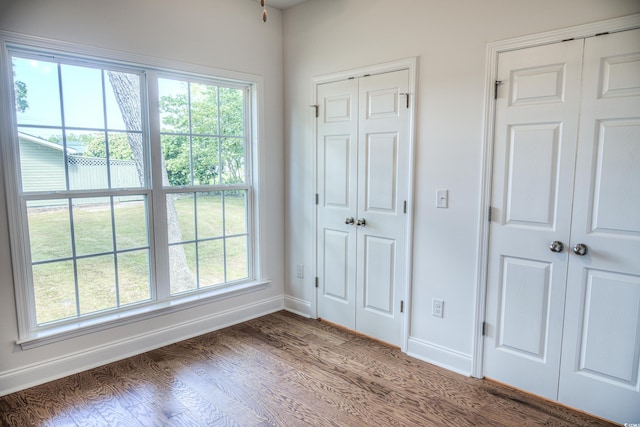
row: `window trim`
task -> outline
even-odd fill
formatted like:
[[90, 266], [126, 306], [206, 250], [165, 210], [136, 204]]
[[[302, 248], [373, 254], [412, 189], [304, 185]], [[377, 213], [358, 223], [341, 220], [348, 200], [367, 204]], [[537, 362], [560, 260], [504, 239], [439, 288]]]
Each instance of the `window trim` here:
[[[266, 253], [261, 220], [264, 215], [266, 198], [260, 188], [266, 183], [264, 168], [266, 150], [260, 149], [264, 131], [263, 95], [264, 85], [262, 76], [122, 52], [24, 35], [0, 30], [0, 110], [0, 155], [6, 198], [18, 328], [17, 344], [26, 349], [111, 328], [264, 289], [269, 286], [270, 281], [264, 277], [260, 255]], [[168, 281], [168, 277], [160, 278], [156, 269], [151, 265], [152, 294], [156, 299], [133, 307], [113, 309], [106, 313], [100, 313], [42, 327], [35, 326], [29, 317], [35, 315], [29, 301], [31, 291], [27, 280], [31, 266], [27, 262], [30, 258], [22, 239], [28, 235], [27, 224], [22, 221], [25, 215], [19, 202], [17, 175], [19, 158], [16, 153], [17, 141], [17, 120], [13, 100], [13, 80], [10, 49], [15, 47], [24, 52], [32, 51], [42, 56], [42, 51], [82, 64], [83, 59], [95, 65], [96, 62], [115, 67], [119, 66], [130, 71], [143, 69], [147, 74], [182, 76], [189, 79], [215, 80], [249, 87], [248, 102], [250, 126], [246, 136], [247, 142], [246, 168], [250, 190], [248, 194], [248, 224], [250, 236], [247, 251], [250, 258], [249, 280], [220, 287], [172, 296], [157, 291], [161, 289], [169, 290], [168, 283], [161, 285], [158, 280]], [[165, 199], [157, 196], [167, 194], [167, 189], [153, 185], [157, 179], [152, 173], [150, 185], [140, 192], [158, 192], [150, 202], [153, 219], [148, 225], [151, 230], [155, 224], [160, 224], [158, 215], [166, 217], [166, 209], [158, 209], [156, 205]], [[149, 100], [157, 99], [158, 89], [147, 83], [143, 92], [143, 108], [149, 109]], [[169, 244], [157, 238], [167, 233], [150, 233], [150, 250], [158, 264], [157, 252], [158, 244]], [[150, 138], [152, 128], [160, 129], [159, 118], [148, 112], [148, 123], [142, 124]], [[157, 154], [160, 148], [149, 142], [148, 147], [151, 155], [148, 162], [160, 162]]]

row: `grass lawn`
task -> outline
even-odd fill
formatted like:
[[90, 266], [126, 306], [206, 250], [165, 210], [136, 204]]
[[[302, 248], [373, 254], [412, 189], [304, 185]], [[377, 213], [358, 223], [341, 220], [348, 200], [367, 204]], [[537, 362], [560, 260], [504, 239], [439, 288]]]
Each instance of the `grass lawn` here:
[[[29, 225], [33, 270], [36, 309], [38, 324], [148, 300], [150, 296], [149, 251], [145, 202], [114, 203], [113, 220], [108, 204], [74, 206], [72, 213], [67, 208], [46, 209], [39, 207], [29, 207]], [[178, 254], [185, 258], [192, 281], [186, 286], [171, 285], [172, 289], [195, 289], [224, 283], [226, 265], [227, 282], [248, 277], [246, 223], [244, 194], [226, 194], [223, 205], [222, 195], [204, 194], [198, 193], [194, 198], [193, 194], [175, 197], [174, 203], [182, 236], [169, 236], [173, 247], [171, 254]], [[76, 260], [74, 269], [72, 239], [75, 243]], [[73, 214], [73, 231], [70, 219]], [[199, 241], [194, 243], [196, 232]], [[239, 234], [239, 237], [222, 237]]]

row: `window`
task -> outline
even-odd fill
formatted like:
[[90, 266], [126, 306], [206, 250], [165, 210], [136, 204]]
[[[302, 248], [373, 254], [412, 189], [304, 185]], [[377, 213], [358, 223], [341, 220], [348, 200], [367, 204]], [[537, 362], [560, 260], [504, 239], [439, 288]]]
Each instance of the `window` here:
[[15, 120], [11, 147], [5, 151], [12, 160], [7, 182], [12, 224], [19, 225], [12, 236], [12, 249], [21, 281], [16, 284], [22, 337], [91, 319], [108, 320], [114, 314], [133, 312], [141, 307], [157, 308], [159, 303], [231, 288], [235, 285], [255, 282], [252, 222], [254, 207], [251, 166], [252, 152], [252, 98], [253, 84], [81, 57], [61, 55], [19, 46], [7, 47], [12, 67]]

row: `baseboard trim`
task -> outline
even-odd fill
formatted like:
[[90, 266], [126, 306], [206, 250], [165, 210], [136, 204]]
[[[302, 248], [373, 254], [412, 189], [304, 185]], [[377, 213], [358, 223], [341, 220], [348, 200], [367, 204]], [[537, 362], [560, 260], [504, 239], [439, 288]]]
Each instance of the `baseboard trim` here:
[[309, 318], [313, 317], [312, 315], [311, 304], [309, 301], [305, 301], [294, 297], [288, 296], [284, 296], [284, 309], [290, 312], [298, 315], [304, 317]]
[[74, 353], [18, 369], [0, 373], [0, 396], [8, 394], [70, 375], [140, 354], [152, 350], [197, 336], [282, 310], [284, 308], [282, 296], [278, 296], [242, 306], [187, 321], [164, 328]]
[[418, 359], [469, 377], [472, 371], [473, 363], [471, 355], [466, 354], [444, 347], [433, 344], [416, 338], [410, 337], [408, 343], [407, 354]]

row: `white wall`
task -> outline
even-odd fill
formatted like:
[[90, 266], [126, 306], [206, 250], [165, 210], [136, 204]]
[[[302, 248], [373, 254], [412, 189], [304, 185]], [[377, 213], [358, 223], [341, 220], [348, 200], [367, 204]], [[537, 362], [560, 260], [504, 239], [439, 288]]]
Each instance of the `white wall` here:
[[264, 277], [273, 281], [266, 290], [136, 323], [25, 351], [21, 351], [14, 343], [18, 337], [15, 310], [2, 164], [0, 164], [0, 394], [120, 358], [263, 313], [282, 308], [284, 241], [283, 214], [283, 85], [282, 16], [279, 10], [271, 10], [267, 25], [262, 22], [260, 5], [248, 0], [192, 0], [186, 3], [167, 0], [0, 0], [0, 30], [9, 31], [112, 50], [263, 76], [264, 86], [264, 137], [266, 183], [260, 190], [267, 194], [264, 210], [264, 235], [268, 244], [263, 261]]
[[[296, 265], [302, 264], [311, 272], [315, 262], [312, 257], [313, 227], [313, 119], [309, 107], [312, 102], [311, 77], [414, 56], [419, 57], [415, 193], [414, 205], [415, 221], [409, 351], [422, 358], [466, 373], [471, 372], [475, 294], [478, 281], [478, 246], [482, 168], [482, 150], [486, 55], [487, 43], [636, 13], [640, 11], [638, 0], [540, 0], [533, 2], [506, 0], [393, 0], [312, 0], [284, 12], [285, 102], [285, 151], [287, 171], [286, 206], [286, 307], [313, 316], [313, 284], [309, 274], [304, 280], [296, 279]], [[435, 209], [435, 191], [439, 188], [449, 188], [449, 209]], [[431, 317], [431, 298], [442, 298], [445, 302], [444, 318]]]

